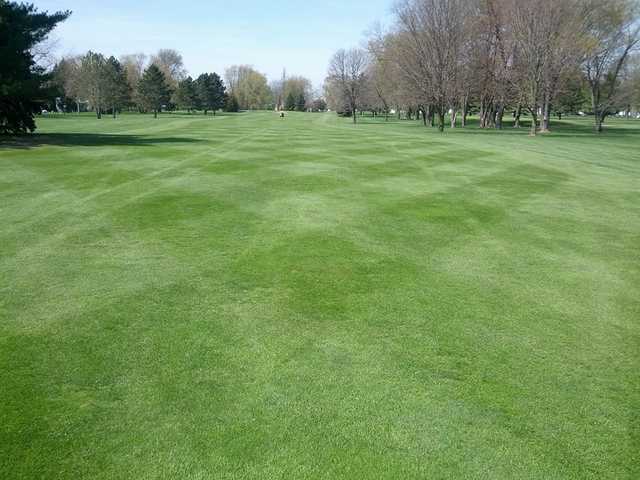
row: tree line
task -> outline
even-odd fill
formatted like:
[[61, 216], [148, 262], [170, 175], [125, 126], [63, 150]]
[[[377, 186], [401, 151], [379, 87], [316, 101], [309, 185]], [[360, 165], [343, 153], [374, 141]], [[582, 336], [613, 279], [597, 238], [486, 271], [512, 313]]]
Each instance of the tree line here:
[[266, 76], [248, 65], [234, 65], [224, 71], [224, 80], [215, 72], [202, 74], [195, 78], [187, 76], [182, 57], [176, 50], [164, 49], [149, 57], [141, 53], [122, 56], [118, 59], [91, 52], [84, 55], [63, 58], [54, 66], [52, 84], [56, 89], [58, 103], [52, 106], [57, 110], [71, 111], [86, 108], [95, 111], [99, 119], [104, 111], [110, 111], [114, 116], [123, 109], [133, 109], [156, 114], [162, 109], [172, 110], [203, 111], [205, 115], [223, 109], [228, 112], [269, 109], [297, 111], [323, 111], [327, 105], [319, 98], [314, 98], [310, 80], [300, 76], [287, 77], [284, 73], [282, 80], [269, 83]]
[[80, 111], [83, 106], [94, 111], [99, 119], [106, 110], [115, 117], [117, 113], [125, 109], [133, 109], [143, 112], [152, 112], [156, 118], [161, 110], [180, 108], [190, 112], [200, 110], [206, 115], [224, 108], [230, 111], [238, 111], [237, 101], [227, 93], [224, 83], [217, 73], [203, 73], [194, 80], [186, 74], [181, 55], [173, 49], [163, 49], [149, 59], [143, 54], [126, 55], [118, 59], [90, 51], [83, 55], [64, 58], [55, 65], [52, 76], [52, 84], [56, 89], [57, 97], [56, 110], [69, 111], [73, 110]]
[[402, 0], [395, 6], [393, 27], [383, 33], [379, 28], [367, 38], [366, 47], [338, 51], [331, 59], [325, 84], [325, 95], [331, 108], [357, 119], [356, 112], [367, 110], [388, 115], [393, 110], [421, 119], [426, 124], [444, 130], [446, 124], [465, 127], [470, 113], [478, 113], [481, 128], [503, 129], [505, 115], [511, 114], [516, 127], [521, 126], [521, 118], [525, 113], [531, 116], [531, 134], [550, 131], [551, 114], [576, 113], [583, 110], [593, 115], [595, 128], [600, 133], [606, 117], [621, 111], [628, 115], [640, 109], [640, 58], [637, 53], [640, 42], [639, 1], [632, 0]]

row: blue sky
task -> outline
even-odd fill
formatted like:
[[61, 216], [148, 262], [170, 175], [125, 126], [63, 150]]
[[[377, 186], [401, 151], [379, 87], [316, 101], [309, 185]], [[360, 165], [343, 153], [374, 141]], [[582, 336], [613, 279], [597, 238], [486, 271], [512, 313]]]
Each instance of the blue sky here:
[[72, 16], [53, 33], [59, 42], [57, 54], [82, 53], [90, 49], [106, 54], [152, 53], [161, 48], [174, 48], [182, 54], [190, 74], [196, 75], [205, 71], [223, 72], [224, 68], [233, 64], [250, 64], [271, 78], [279, 77], [284, 66], [290, 74], [307, 75], [317, 86], [323, 81], [330, 56], [339, 48], [359, 45], [363, 38], [363, 33], [377, 21], [387, 23], [394, 0], [208, 0], [187, 0], [179, 1], [155, 0], [31, 0], [40, 9], [51, 11], [69, 9], [73, 11]]

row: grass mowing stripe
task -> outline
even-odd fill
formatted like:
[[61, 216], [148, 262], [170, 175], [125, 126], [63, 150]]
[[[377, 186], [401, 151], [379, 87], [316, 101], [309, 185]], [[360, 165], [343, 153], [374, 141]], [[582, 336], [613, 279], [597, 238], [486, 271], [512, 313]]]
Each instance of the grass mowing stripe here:
[[290, 114], [283, 120], [273, 113], [259, 112], [215, 118], [163, 114], [157, 122], [147, 116], [125, 115], [117, 120], [73, 116], [39, 119], [41, 136], [0, 146], [0, 216], [4, 226], [0, 248], [0, 393], [0, 477], [19, 478], [487, 478], [614, 479], [638, 477], [637, 410], [639, 403], [640, 215], [638, 123], [612, 120], [607, 133], [597, 137], [583, 118], [554, 123], [552, 135], [531, 139], [525, 131], [481, 131], [475, 126], [441, 135], [414, 122], [365, 118], [357, 127], [333, 115]]

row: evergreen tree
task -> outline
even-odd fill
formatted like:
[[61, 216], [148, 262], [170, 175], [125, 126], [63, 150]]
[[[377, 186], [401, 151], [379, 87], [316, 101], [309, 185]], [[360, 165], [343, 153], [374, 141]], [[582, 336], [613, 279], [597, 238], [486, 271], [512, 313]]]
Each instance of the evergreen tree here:
[[174, 96], [174, 102], [179, 108], [187, 110], [189, 112], [198, 109], [199, 105], [199, 100], [196, 87], [196, 83], [190, 76], [180, 82], [179, 83]]
[[295, 96], [293, 92], [289, 92], [285, 101], [285, 109], [288, 111], [294, 111], [296, 108], [296, 100]]
[[11, 2], [0, 0], [0, 134], [18, 134], [35, 131], [36, 127], [33, 115], [41, 109], [41, 102], [46, 96], [42, 90], [43, 85], [47, 78], [43, 69], [36, 65], [32, 51], [33, 47], [46, 38], [56, 25], [69, 17], [70, 11], [51, 14], [38, 12], [33, 5]]
[[236, 113], [240, 111], [240, 106], [238, 101], [235, 95], [231, 94], [226, 96], [225, 106], [224, 108], [226, 112]]
[[143, 107], [154, 112], [154, 118], [157, 118], [158, 112], [161, 111], [163, 105], [167, 104], [170, 99], [170, 90], [167, 84], [165, 75], [162, 72], [156, 65], [152, 64], [145, 71], [138, 85], [138, 96]]
[[217, 110], [224, 106], [225, 92], [224, 84], [218, 74], [214, 73], [210, 74], [206, 73], [201, 75], [200, 75], [196, 81], [196, 88], [199, 100], [206, 116], [209, 110], [213, 111], [214, 117]]
[[117, 115], [117, 111], [126, 105], [130, 98], [130, 89], [126, 74], [120, 63], [115, 57], [111, 56], [105, 63], [104, 74], [106, 78], [105, 85], [105, 106], [112, 109], [112, 114], [115, 119]]
[[303, 93], [300, 93], [297, 100], [296, 105], [296, 110], [301, 112], [305, 112], [306, 110], [306, 101], [305, 97]]

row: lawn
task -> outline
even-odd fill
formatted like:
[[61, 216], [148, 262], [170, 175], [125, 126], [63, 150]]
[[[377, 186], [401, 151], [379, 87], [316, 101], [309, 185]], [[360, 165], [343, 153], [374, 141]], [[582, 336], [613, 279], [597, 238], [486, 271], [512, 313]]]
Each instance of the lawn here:
[[0, 142], [0, 478], [13, 479], [635, 479], [640, 478], [640, 122], [618, 120], [601, 137], [591, 133], [589, 120], [562, 121], [551, 135], [528, 138], [526, 130], [484, 131], [476, 128], [438, 133], [413, 122], [367, 118], [358, 127], [331, 114], [290, 114], [285, 120], [270, 112], [211, 117], [180, 115], [147, 116], [125, 115], [117, 120], [74, 116], [40, 119], [37, 137]]

